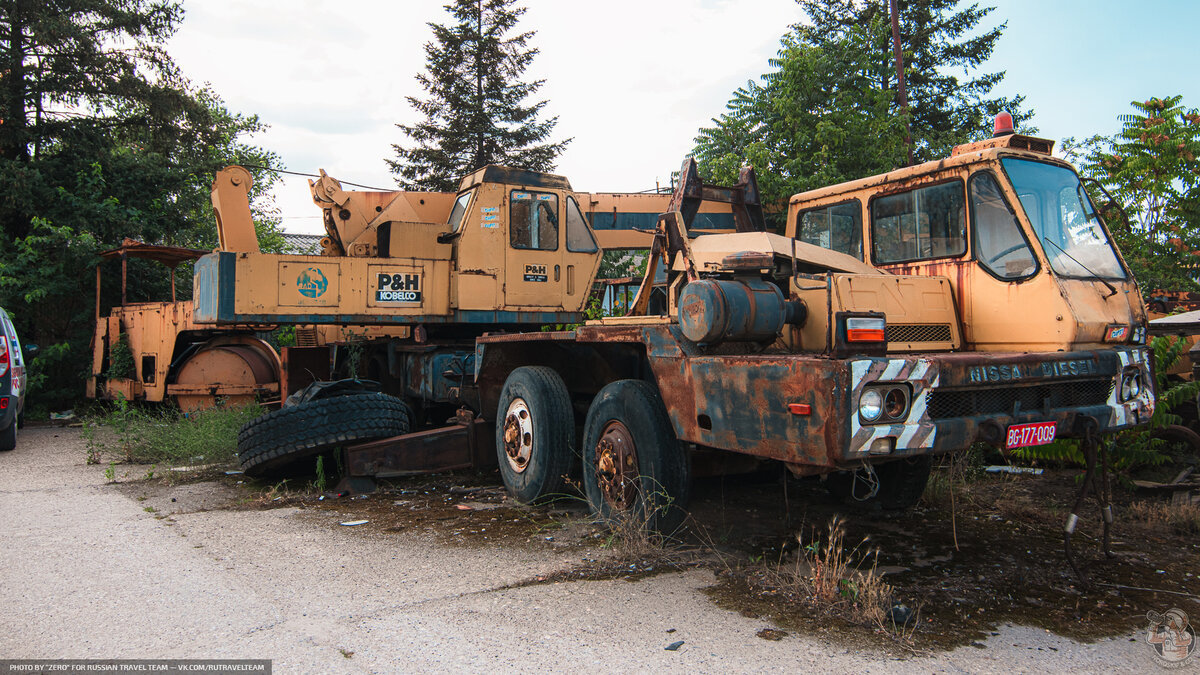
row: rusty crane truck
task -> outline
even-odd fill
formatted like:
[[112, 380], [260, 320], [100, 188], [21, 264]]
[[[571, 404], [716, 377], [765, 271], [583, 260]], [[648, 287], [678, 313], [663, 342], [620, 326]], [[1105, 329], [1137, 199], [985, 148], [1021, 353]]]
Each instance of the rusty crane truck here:
[[[660, 529], [676, 526], [686, 505], [692, 459], [721, 453], [782, 463], [797, 476], [828, 475], [830, 489], [848, 498], [898, 509], [914, 504], [925, 484], [931, 455], [962, 451], [978, 440], [1012, 448], [1096, 435], [1146, 424], [1156, 404], [1145, 339], [1145, 309], [1136, 286], [1070, 165], [1050, 156], [1051, 141], [1010, 133], [957, 148], [950, 158], [793, 197], [786, 236], [765, 232], [753, 170], [746, 169], [736, 187], [707, 186], [687, 160], [668, 208], [657, 220], [646, 274], [629, 315], [579, 322], [601, 255], [580, 194], [563, 177], [491, 166], [466, 177], [444, 222], [413, 221], [389, 204], [363, 212], [353, 195], [326, 177], [312, 185], [336, 246], [326, 257], [217, 252], [199, 260], [195, 279], [196, 319], [206, 323], [333, 323], [406, 326], [407, 337], [367, 343], [365, 358], [384, 393], [340, 391], [268, 414], [243, 428], [239, 458], [248, 472], [260, 472], [341, 444], [350, 480], [495, 463], [511, 496], [525, 503], [563, 492], [574, 466], [580, 466], [588, 502], [601, 514], [638, 509]], [[698, 236], [689, 228], [705, 203], [729, 204], [736, 232]], [[456, 414], [448, 424], [413, 428], [414, 413], [440, 409]], [[327, 350], [323, 359], [296, 358], [329, 376]], [[353, 242], [338, 233], [350, 221], [359, 222]], [[655, 289], [666, 297], [660, 308], [649, 301]], [[578, 324], [559, 330], [538, 330], [548, 324]]]

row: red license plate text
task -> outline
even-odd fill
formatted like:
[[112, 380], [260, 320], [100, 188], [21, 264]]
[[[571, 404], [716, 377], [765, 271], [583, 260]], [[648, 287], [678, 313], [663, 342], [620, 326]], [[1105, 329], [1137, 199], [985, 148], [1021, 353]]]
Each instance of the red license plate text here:
[[1008, 427], [1006, 441], [1006, 449], [1045, 445], [1054, 441], [1056, 433], [1056, 422], [1050, 421], [1015, 425]]

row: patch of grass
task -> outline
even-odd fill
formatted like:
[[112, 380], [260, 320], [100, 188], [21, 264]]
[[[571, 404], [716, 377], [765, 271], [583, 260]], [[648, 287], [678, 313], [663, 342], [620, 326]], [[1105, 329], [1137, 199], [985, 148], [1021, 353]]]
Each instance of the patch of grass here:
[[895, 592], [878, 571], [878, 549], [868, 549], [868, 538], [851, 547], [845, 542], [845, 522], [835, 514], [823, 533], [814, 532], [807, 538], [802, 530], [796, 537], [799, 547], [794, 560], [765, 564], [765, 572], [758, 578], [772, 591], [794, 602], [806, 604], [822, 613], [838, 615], [850, 621], [886, 631], [897, 631], [887, 616], [895, 602]]
[[970, 499], [971, 483], [985, 475], [984, 471], [986, 447], [978, 443], [971, 446], [967, 451], [944, 457], [931, 473], [925, 490], [922, 495], [922, 501], [929, 506], [941, 508], [948, 508], [954, 503], [955, 499]]
[[1173, 504], [1167, 502], [1145, 501], [1131, 503], [1125, 512], [1128, 517], [1152, 529], [1167, 531], [1177, 534], [1186, 535], [1200, 534], [1200, 505], [1192, 503]]
[[[185, 415], [174, 407], [140, 408], [120, 399], [105, 413], [85, 422], [88, 463], [97, 463], [102, 455], [116, 455], [126, 462], [170, 466], [205, 464], [225, 464], [233, 461], [236, 451], [237, 433], [244, 424], [262, 414], [263, 410], [259, 405], [225, 409], [216, 408]], [[147, 479], [155, 474], [153, 466], [146, 474]]]

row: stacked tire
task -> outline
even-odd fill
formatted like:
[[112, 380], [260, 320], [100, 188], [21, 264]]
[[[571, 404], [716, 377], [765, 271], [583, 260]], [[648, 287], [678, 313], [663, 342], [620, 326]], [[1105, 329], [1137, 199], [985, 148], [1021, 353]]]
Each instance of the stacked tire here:
[[358, 392], [318, 399], [282, 408], [259, 417], [244, 425], [238, 434], [238, 459], [242, 470], [249, 476], [262, 476], [278, 471], [295, 462], [315, 456], [326, 450], [339, 446], [409, 433], [412, 425], [412, 414], [408, 405], [398, 398], [374, 392]]

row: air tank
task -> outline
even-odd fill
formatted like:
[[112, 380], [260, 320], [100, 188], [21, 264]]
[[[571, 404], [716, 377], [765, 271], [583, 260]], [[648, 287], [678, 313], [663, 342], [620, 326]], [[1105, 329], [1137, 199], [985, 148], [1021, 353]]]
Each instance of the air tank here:
[[701, 279], [687, 284], [680, 295], [678, 305], [679, 324], [685, 337], [695, 343], [714, 344], [729, 341], [765, 342], [775, 340], [785, 324], [802, 324], [806, 316], [805, 306], [798, 301], [788, 301], [776, 285], [760, 279], [737, 279], [733, 280]]

